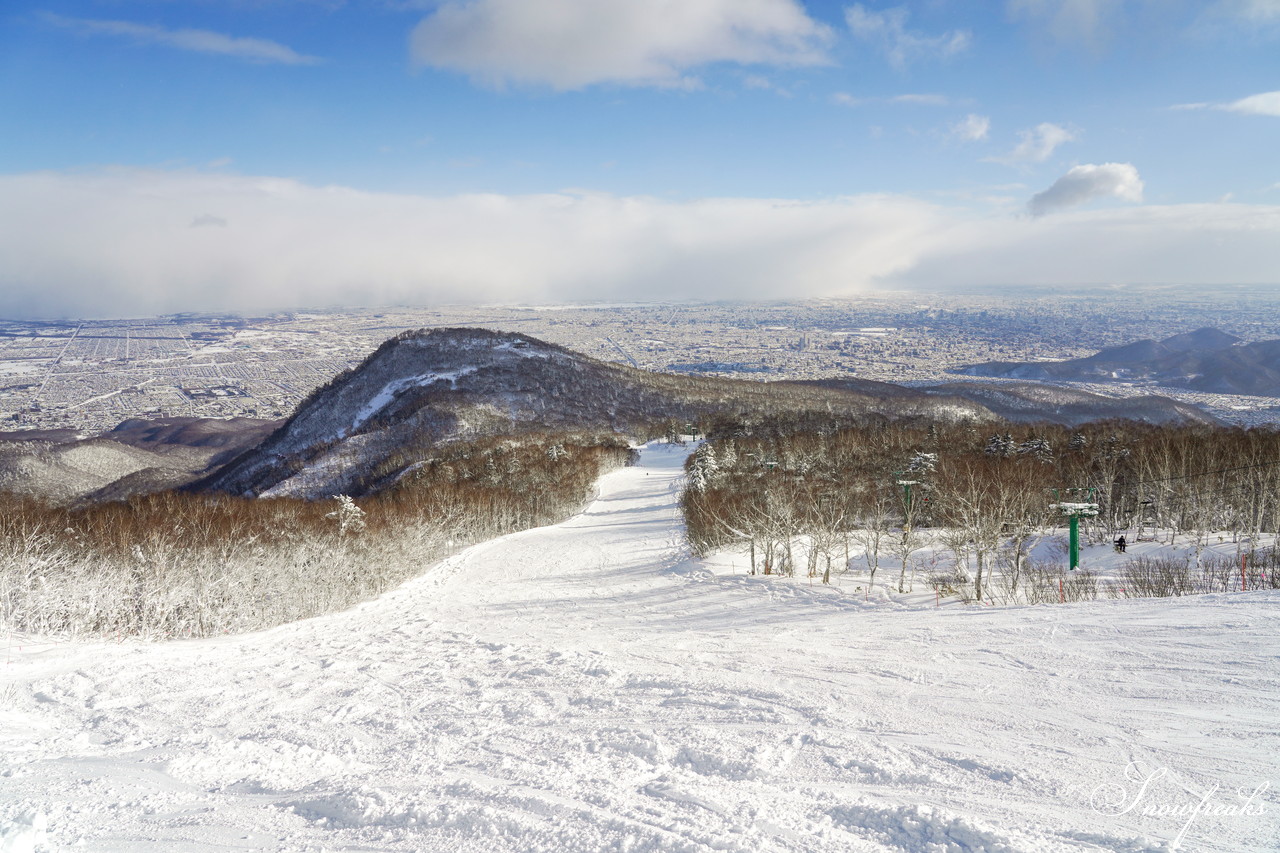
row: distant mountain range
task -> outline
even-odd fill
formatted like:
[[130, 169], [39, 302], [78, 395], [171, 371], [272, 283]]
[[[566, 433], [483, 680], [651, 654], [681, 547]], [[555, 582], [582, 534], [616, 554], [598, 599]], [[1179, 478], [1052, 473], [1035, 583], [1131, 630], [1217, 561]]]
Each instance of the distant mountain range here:
[[652, 433], [657, 423], [688, 423], [719, 416], [745, 425], [778, 414], [828, 425], [867, 417], [916, 418], [946, 422], [1049, 421], [1070, 424], [1107, 418], [1133, 418], [1158, 423], [1215, 421], [1200, 409], [1161, 397], [1114, 399], [1095, 394], [1028, 383], [951, 383], [918, 389], [860, 379], [766, 382], [657, 373], [601, 361], [527, 336], [476, 329], [437, 329], [403, 333], [385, 342], [360, 365], [337, 376], [302, 402], [287, 421], [170, 419], [159, 421], [131, 420], [100, 436], [85, 437], [65, 431], [0, 434], [0, 488], [65, 502], [122, 499], [131, 495], [178, 487], [243, 495], [315, 498], [380, 491], [429, 458], [440, 443], [498, 435], [544, 432]]
[[1055, 362], [989, 362], [961, 367], [954, 372], [964, 375], [1039, 380], [1144, 382], [1186, 388], [1211, 393], [1280, 396], [1280, 340], [1246, 343], [1236, 337], [1213, 328], [1204, 328], [1159, 340], [1148, 339], [1104, 349], [1089, 357]]
[[183, 485], [219, 466], [246, 449], [263, 441], [281, 422], [248, 418], [212, 419], [181, 417], [155, 420], [129, 419], [102, 435], [86, 436], [71, 430], [36, 430], [0, 432], [0, 491], [44, 498], [59, 503], [90, 502], [116, 499]]
[[956, 382], [906, 387], [889, 383], [860, 379], [814, 380], [812, 384], [861, 392], [887, 398], [954, 403], [958, 400], [964, 400], [1003, 420], [1022, 423], [1051, 422], [1070, 426], [1110, 419], [1126, 419], [1158, 424], [1193, 423], [1218, 424], [1217, 419], [1197, 406], [1157, 395], [1115, 398], [1078, 389], [1027, 382]]
[[918, 389], [927, 393], [962, 397], [979, 404], [1005, 420], [1024, 423], [1047, 421], [1073, 426], [1088, 422], [1111, 419], [1137, 420], [1155, 424], [1194, 423], [1217, 424], [1217, 419], [1197, 406], [1158, 395], [1146, 395], [1123, 398], [1114, 398], [1078, 389], [1027, 382], [978, 383], [974, 382], [956, 382], [926, 386]]
[[236, 494], [314, 496], [365, 493], [393, 481], [437, 442], [488, 434], [559, 430], [602, 430], [627, 432], [660, 419], [696, 420], [712, 414], [753, 419], [771, 413], [810, 413], [827, 423], [872, 414], [888, 417], [983, 422], [999, 421], [1005, 413], [1017, 420], [1048, 420], [1069, 423], [1112, 417], [1130, 417], [1157, 422], [1214, 422], [1204, 411], [1163, 398], [1120, 400], [1055, 389], [1038, 397], [1033, 388], [987, 390], [959, 383], [927, 390], [854, 379], [811, 382], [759, 382], [655, 373], [596, 360], [564, 348], [522, 335], [471, 329], [438, 329], [401, 334], [383, 345], [362, 364], [315, 392], [273, 436], [196, 486]]

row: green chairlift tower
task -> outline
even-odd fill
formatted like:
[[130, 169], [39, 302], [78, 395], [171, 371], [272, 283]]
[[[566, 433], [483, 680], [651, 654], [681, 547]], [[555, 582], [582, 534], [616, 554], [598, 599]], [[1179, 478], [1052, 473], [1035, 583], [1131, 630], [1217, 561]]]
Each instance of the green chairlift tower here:
[[920, 480], [909, 479], [910, 474], [906, 472], [895, 472], [895, 484], [903, 487], [904, 493], [904, 507], [909, 514], [913, 508], [912, 497], [912, 487], [921, 484]]
[[[1070, 570], [1075, 571], [1079, 565], [1079, 519], [1096, 517], [1099, 513], [1099, 506], [1096, 501], [1096, 488], [1082, 489], [1072, 488], [1063, 490], [1053, 490], [1057, 502], [1051, 506], [1058, 509], [1069, 519], [1070, 543], [1069, 554]], [[1063, 501], [1063, 494], [1069, 499]]]

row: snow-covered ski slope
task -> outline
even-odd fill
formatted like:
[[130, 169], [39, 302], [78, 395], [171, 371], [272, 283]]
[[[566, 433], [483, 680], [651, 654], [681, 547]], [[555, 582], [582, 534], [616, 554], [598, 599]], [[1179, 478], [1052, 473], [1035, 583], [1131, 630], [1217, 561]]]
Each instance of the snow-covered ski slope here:
[[472, 547], [386, 597], [348, 612], [242, 637], [158, 644], [51, 645], [15, 637], [0, 685], [0, 850], [173, 851], [307, 850], [498, 851], [1269, 851], [1279, 849], [1280, 598], [1263, 593], [1029, 608], [910, 608], [839, 589], [710, 574], [686, 555], [676, 504], [684, 450], [652, 445], [638, 466], [609, 474], [587, 512], [563, 524]]

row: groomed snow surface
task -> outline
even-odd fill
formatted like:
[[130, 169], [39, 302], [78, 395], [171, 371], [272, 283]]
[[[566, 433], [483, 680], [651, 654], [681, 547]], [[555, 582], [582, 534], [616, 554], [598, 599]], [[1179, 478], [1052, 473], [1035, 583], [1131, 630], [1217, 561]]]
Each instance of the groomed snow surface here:
[[639, 466], [608, 474], [588, 511], [565, 523], [472, 547], [383, 598], [350, 611], [247, 636], [172, 643], [59, 644], [13, 636], [0, 677], [0, 851], [729, 851], [1273, 851], [1279, 848], [1280, 597], [1260, 593], [1033, 607], [915, 606], [845, 588], [712, 572], [687, 555], [676, 503], [685, 448], [646, 447]]

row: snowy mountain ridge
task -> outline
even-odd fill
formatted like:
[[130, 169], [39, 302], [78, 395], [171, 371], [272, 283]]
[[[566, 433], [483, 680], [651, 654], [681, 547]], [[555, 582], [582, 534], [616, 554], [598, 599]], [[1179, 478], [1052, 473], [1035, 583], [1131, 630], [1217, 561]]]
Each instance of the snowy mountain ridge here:
[[73, 431], [20, 431], [0, 434], [0, 491], [44, 499], [59, 504], [122, 499], [134, 494], [174, 488], [212, 471], [248, 448], [261, 442], [279, 422], [250, 418], [217, 419], [174, 417], [153, 420], [127, 419], [105, 434], [84, 436]]
[[[405, 472], [431, 458], [432, 448], [443, 442], [534, 432], [603, 432], [654, 436], [656, 423], [727, 419], [743, 427], [771, 415], [808, 418], [816, 425], [869, 417], [922, 418], [939, 422], [1048, 421], [1072, 425], [1101, 418], [1126, 418], [1156, 423], [1215, 422], [1196, 407], [1161, 397], [1118, 399], [1029, 383], [1005, 383], [996, 388], [962, 382], [915, 388], [849, 377], [807, 381], [764, 382], [658, 373], [601, 361], [525, 335], [470, 328], [407, 331], [385, 342], [360, 365], [337, 376], [306, 398], [287, 422], [191, 419], [130, 420], [94, 439], [48, 433], [8, 433], [17, 440], [0, 452], [0, 488], [62, 502], [116, 500], [169, 488], [320, 498], [337, 493], [367, 494], [397, 483]], [[188, 447], [201, 450], [198, 460], [173, 467]], [[75, 455], [90, 456], [96, 472], [87, 477]], [[123, 443], [149, 452], [123, 448], [110, 459], [105, 452]]]
[[387, 341], [358, 367], [336, 377], [301, 403], [293, 416], [260, 446], [249, 451], [195, 487], [238, 494], [325, 497], [334, 493], [363, 494], [391, 481], [440, 442], [497, 434], [562, 430], [599, 430], [636, 434], [664, 419], [692, 420], [716, 413], [750, 417], [769, 410], [824, 412], [841, 419], [873, 413], [982, 421], [995, 417], [981, 405], [958, 399], [904, 398], [787, 382], [767, 383], [661, 374], [603, 362], [527, 336], [472, 328], [407, 331]]
[[458, 378], [475, 372], [478, 368], [463, 368], [449, 373], [432, 373], [392, 380], [360, 411], [352, 425], [351, 431], [357, 430], [389, 405], [404, 391], [414, 386], [425, 388], [439, 382], [447, 382], [454, 388]]
[[[473, 329], [436, 329], [403, 333], [387, 341], [356, 368], [339, 375], [303, 400], [291, 418], [259, 447], [246, 453], [196, 487], [242, 494], [263, 494], [320, 497], [335, 493], [362, 493], [372, 487], [374, 469], [385, 468], [387, 459], [410, 448], [424, 449], [438, 442], [494, 434], [558, 428], [614, 428], [608, 407], [582, 407], [584, 386], [615, 385], [624, 371], [524, 336]], [[565, 396], [573, 388], [579, 406]]]
[[987, 362], [960, 367], [954, 371], [962, 375], [1038, 380], [1149, 382], [1212, 393], [1274, 396], [1280, 393], [1280, 340], [1248, 342], [1213, 328], [1203, 328], [1160, 340], [1146, 339], [1102, 350], [1088, 357], [1059, 361], [1026, 363], [1008, 362]]
[[925, 390], [853, 379], [763, 382], [657, 373], [601, 361], [525, 335], [471, 328], [405, 331], [384, 343], [360, 365], [313, 392], [271, 437], [193, 487], [236, 494], [317, 498], [337, 494], [367, 494], [397, 481], [404, 471], [426, 459], [438, 443], [492, 435], [550, 431], [605, 431], [635, 435], [653, 432], [655, 423], [730, 417], [746, 424], [768, 413], [816, 417], [828, 423], [865, 417], [924, 418], [943, 422], [1041, 419], [1069, 423], [1100, 417], [1130, 417], [1156, 422], [1213, 422], [1203, 411], [1162, 398], [1121, 401], [1075, 393], [1066, 407], [1057, 388], [1048, 396], [1021, 387], [1017, 406], [986, 397], [958, 383]]

